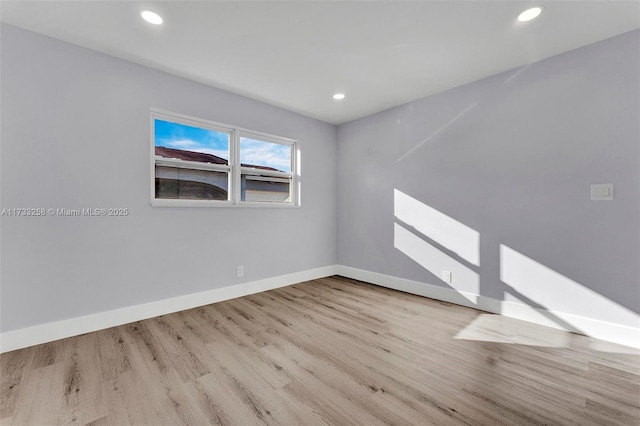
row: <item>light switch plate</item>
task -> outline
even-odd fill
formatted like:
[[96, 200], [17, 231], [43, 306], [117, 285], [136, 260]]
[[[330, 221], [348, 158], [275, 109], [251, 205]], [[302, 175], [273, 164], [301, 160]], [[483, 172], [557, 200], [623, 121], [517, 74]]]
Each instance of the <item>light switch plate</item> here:
[[591, 200], [614, 200], [614, 184], [591, 184]]

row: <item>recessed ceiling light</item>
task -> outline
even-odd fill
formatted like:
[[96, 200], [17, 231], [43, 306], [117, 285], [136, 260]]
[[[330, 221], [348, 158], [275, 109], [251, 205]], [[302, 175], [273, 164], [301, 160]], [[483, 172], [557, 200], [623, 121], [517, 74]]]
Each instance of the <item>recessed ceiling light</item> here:
[[533, 7], [522, 12], [518, 17], [518, 21], [524, 22], [529, 21], [536, 18], [537, 17], [541, 14], [542, 8], [540, 7]]
[[154, 12], [146, 10], [140, 12], [141, 17], [146, 21], [150, 23], [155, 25], [159, 25], [162, 24], [163, 20], [161, 16]]
[[346, 96], [342, 93], [337, 93], [333, 95], [333, 99], [336, 100], [343, 100], [345, 97]]

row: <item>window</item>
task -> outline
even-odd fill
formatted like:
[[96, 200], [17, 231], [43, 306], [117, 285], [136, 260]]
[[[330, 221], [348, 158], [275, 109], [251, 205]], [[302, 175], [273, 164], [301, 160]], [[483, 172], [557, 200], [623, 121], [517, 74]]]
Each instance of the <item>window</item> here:
[[279, 137], [218, 124], [194, 118], [153, 111], [151, 119], [152, 129], [152, 205], [165, 206], [294, 206], [299, 204], [296, 168], [297, 147], [295, 141]]
[[291, 146], [284, 144], [247, 137], [241, 134], [240, 141], [241, 185], [241, 201], [254, 202], [291, 202], [292, 179], [291, 168]]

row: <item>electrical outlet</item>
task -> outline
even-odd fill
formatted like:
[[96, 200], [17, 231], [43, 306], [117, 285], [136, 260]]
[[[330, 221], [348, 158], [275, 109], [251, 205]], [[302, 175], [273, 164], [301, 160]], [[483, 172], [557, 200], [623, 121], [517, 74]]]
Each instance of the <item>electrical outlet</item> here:
[[244, 266], [240, 265], [238, 266], [237, 267], [237, 272], [236, 270], [237, 276], [238, 277], [242, 277], [244, 274]]
[[451, 283], [452, 281], [452, 273], [449, 271], [443, 271], [442, 277], [443, 281], [447, 283]]
[[591, 200], [614, 200], [614, 184], [591, 184]]

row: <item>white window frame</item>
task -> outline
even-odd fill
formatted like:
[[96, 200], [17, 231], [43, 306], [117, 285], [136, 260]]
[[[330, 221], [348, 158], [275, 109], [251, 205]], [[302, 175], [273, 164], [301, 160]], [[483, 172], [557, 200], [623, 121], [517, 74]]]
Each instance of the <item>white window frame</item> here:
[[[163, 207], [243, 207], [266, 208], [293, 208], [300, 207], [300, 154], [297, 140], [218, 123], [208, 120], [152, 108], [150, 116], [150, 139], [151, 143], [150, 184], [151, 205]], [[229, 158], [228, 165], [194, 162], [167, 158], [155, 155], [155, 123], [156, 119], [229, 134]], [[229, 176], [228, 200], [197, 200], [175, 199], [161, 199], [155, 198], [155, 165], [209, 171], [226, 172]], [[289, 146], [291, 150], [291, 172], [283, 172], [241, 167], [240, 156], [240, 137]], [[291, 202], [259, 202], [241, 201], [241, 178], [243, 174], [250, 176], [255, 180], [264, 180], [280, 182], [289, 182]]]

